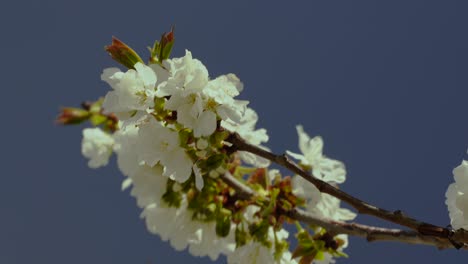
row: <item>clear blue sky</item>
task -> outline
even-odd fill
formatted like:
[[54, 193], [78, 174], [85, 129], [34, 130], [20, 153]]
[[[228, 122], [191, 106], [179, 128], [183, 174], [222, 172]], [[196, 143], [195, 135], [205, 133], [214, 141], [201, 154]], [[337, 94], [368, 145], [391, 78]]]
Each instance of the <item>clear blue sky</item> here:
[[[205, 63], [212, 77], [229, 72], [237, 73], [246, 86], [241, 98], [249, 100], [261, 117], [259, 125], [268, 129], [271, 139], [269, 145], [274, 151], [297, 150], [296, 124], [302, 123], [309, 134], [321, 134], [325, 140], [325, 154], [347, 163], [348, 179], [343, 189], [367, 201], [392, 210], [400, 209], [415, 217], [443, 226], [449, 223], [444, 195], [447, 187], [453, 180], [451, 170], [463, 160], [468, 144], [468, 15], [468, 1], [262, 1], [103, 1], [4, 1], [0, 8], [2, 104], [2, 183], [0, 187], [0, 263], [101, 263], [125, 264], [184, 263], [212, 263], [206, 258], [193, 258], [185, 252], [180, 253], [147, 232], [133, 198], [119, 189], [123, 177], [116, 168], [114, 160], [106, 169], [90, 170], [80, 152], [81, 130], [77, 127], [57, 127], [52, 122], [60, 106], [78, 105], [82, 101], [104, 95], [109, 88], [98, 78], [103, 68], [116, 65], [103, 50], [114, 34], [144, 55], [148, 46], [172, 25], [176, 24], [176, 43], [174, 55], [181, 56], [186, 48]], [[388, 243], [369, 243], [359, 238], [351, 238], [348, 258], [337, 263], [468, 263], [468, 252]], [[367, 217], [357, 217], [358, 221], [373, 224], [381, 223]]]

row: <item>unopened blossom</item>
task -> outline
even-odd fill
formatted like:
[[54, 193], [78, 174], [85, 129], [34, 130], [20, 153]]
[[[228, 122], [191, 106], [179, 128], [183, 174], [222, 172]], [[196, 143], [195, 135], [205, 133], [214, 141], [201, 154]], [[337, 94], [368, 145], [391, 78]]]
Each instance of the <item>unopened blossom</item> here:
[[96, 168], [107, 165], [111, 154], [112, 154], [112, 148], [114, 144], [114, 140], [112, 136], [104, 132], [99, 128], [87, 128], [83, 130], [83, 137], [81, 151], [84, 156], [89, 159], [88, 164], [89, 168]]
[[288, 154], [298, 160], [304, 165], [312, 167], [312, 174], [316, 177], [327, 182], [331, 182], [340, 183], [344, 182], [346, 177], [346, 171], [343, 163], [336, 160], [330, 159], [323, 155], [323, 140], [321, 137], [317, 136], [311, 139], [307, 133], [305, 133], [302, 126], [298, 125], [296, 128], [298, 133], [299, 139], [299, 148], [302, 154], [298, 154], [290, 151], [287, 151]]
[[468, 160], [463, 160], [461, 164], [454, 169], [453, 172], [455, 182], [449, 185], [446, 194], [446, 204], [448, 208], [449, 214], [451, 220], [451, 224], [454, 229], [458, 229], [462, 228], [468, 230]]
[[192, 172], [193, 162], [186, 152], [184, 148], [180, 147], [180, 141], [178, 132], [164, 126], [151, 117], [145, 123], [140, 125], [138, 135], [139, 151], [138, 155], [140, 160], [150, 166], [154, 166], [159, 162], [164, 168], [163, 175], [171, 179], [181, 183], [189, 179]]

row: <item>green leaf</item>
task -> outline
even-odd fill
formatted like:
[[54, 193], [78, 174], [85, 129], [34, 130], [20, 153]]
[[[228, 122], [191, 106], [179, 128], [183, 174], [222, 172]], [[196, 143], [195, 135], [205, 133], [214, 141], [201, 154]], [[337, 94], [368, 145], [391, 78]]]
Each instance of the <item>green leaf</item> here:
[[231, 228], [231, 213], [229, 210], [223, 209], [216, 219], [216, 231], [217, 235], [221, 237], [225, 237], [228, 236]]

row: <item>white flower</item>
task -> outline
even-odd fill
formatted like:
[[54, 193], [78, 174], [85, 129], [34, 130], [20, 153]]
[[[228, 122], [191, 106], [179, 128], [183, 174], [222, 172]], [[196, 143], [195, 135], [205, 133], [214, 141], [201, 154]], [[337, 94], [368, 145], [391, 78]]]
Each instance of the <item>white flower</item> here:
[[463, 160], [461, 164], [453, 170], [455, 182], [449, 185], [446, 194], [446, 204], [448, 208], [451, 221], [451, 224], [454, 229], [458, 229], [462, 228], [468, 231], [468, 161]]
[[[228, 264], [254, 264], [258, 263], [293, 264], [298, 263], [294, 260], [291, 260], [291, 253], [285, 250], [279, 260], [275, 260], [274, 257], [275, 251], [273, 246], [269, 248], [262, 244], [256, 241], [250, 241], [250, 242], [238, 248], [232, 253], [228, 255]], [[243, 212], [243, 221], [236, 227], [248, 232], [247, 226], [261, 220], [255, 215], [262, 209], [256, 205], [248, 205]], [[284, 229], [275, 232], [272, 226], [268, 228], [268, 239], [274, 246], [275, 240], [275, 234], [278, 241], [282, 241], [288, 239], [289, 233]]]
[[314, 204], [308, 204], [307, 211], [311, 212], [312, 214], [339, 221], [344, 221], [353, 220], [356, 216], [356, 214], [348, 209], [340, 207], [340, 200], [328, 194], [322, 193], [321, 198], [318, 203]]
[[216, 128], [216, 113], [206, 107], [208, 102], [204, 96], [202, 96], [202, 91], [208, 83], [209, 78], [207, 69], [199, 60], [193, 59], [190, 51], [186, 51], [186, 55], [184, 57], [166, 61], [171, 74], [166, 82], [161, 83], [156, 93], [158, 97], [170, 96], [169, 100], [166, 101], [165, 108], [177, 112], [177, 121], [185, 127], [192, 129], [195, 137], [208, 136], [212, 134]]
[[[322, 193], [312, 184], [301, 177], [296, 175], [292, 180], [293, 186], [293, 193], [299, 197], [306, 199], [306, 210], [312, 214], [321, 217], [338, 221], [345, 221], [352, 220], [356, 217], [355, 213], [345, 208], [340, 208], [340, 200], [326, 193]], [[314, 263], [323, 264], [335, 263], [333, 257], [329, 254], [325, 252], [323, 260], [314, 260]], [[338, 249], [342, 250], [348, 246], [348, 239], [347, 235], [338, 235], [337, 237], [345, 241], [344, 245]]]
[[220, 122], [223, 127], [232, 132], [236, 132], [245, 140], [249, 143], [255, 145], [259, 145], [268, 141], [269, 137], [268, 137], [266, 129], [260, 129], [256, 130], [255, 127], [258, 120], [258, 115], [254, 110], [250, 108], [246, 108], [241, 120], [237, 123], [230, 120]]
[[271, 250], [258, 242], [253, 242], [244, 245], [238, 248], [231, 254], [229, 254], [227, 260], [229, 264], [259, 264], [274, 263], [275, 261], [273, 255], [270, 251]]
[[[167, 241], [174, 238], [174, 234], [179, 228], [181, 220], [189, 213], [187, 210], [187, 202], [184, 196], [179, 208], [169, 206], [164, 203], [159, 204], [155, 203], [146, 206], [140, 217], [145, 218], [146, 224], [148, 231], [152, 233], [160, 236], [163, 241]], [[184, 248], [177, 247], [178, 250], [182, 250], [186, 247], [186, 243]]]
[[166, 61], [166, 67], [169, 68], [170, 75], [167, 81], [161, 84], [156, 93], [158, 97], [171, 96], [180, 92], [182, 92], [182, 96], [186, 96], [192, 93], [199, 93], [206, 85], [209, 79], [207, 70], [203, 63], [196, 59], [193, 59], [191, 52], [186, 49], [186, 54], [184, 57], [172, 59]]
[[174, 94], [166, 103], [166, 109], [173, 110], [177, 110], [177, 121], [185, 127], [193, 130], [194, 136], [198, 138], [204, 136], [206, 137], [211, 135], [216, 129], [217, 122], [217, 118], [216, 113], [210, 110], [205, 109], [204, 106], [205, 103], [199, 94], [192, 94], [182, 98], [180, 94]]
[[286, 151], [289, 155], [297, 159], [304, 164], [312, 167], [312, 173], [314, 176], [327, 182], [332, 182], [341, 183], [345, 181], [346, 175], [346, 171], [343, 163], [339, 161], [327, 158], [323, 154], [323, 141], [321, 137], [317, 136], [311, 139], [308, 134], [305, 133], [302, 126], [298, 124], [297, 129], [299, 140], [299, 148], [303, 154], [297, 154], [290, 151]]
[[169, 207], [164, 203], [154, 203], [147, 206], [144, 210], [141, 216], [146, 219], [146, 223], [148, 230], [152, 233], [160, 236], [163, 241], [170, 241], [171, 246], [175, 249], [179, 251], [189, 248], [189, 252], [195, 256], [209, 256], [213, 261], [217, 259], [220, 254], [229, 254], [233, 252], [235, 248], [235, 226], [233, 226], [228, 236], [224, 238], [216, 236], [216, 222], [203, 222], [192, 219], [192, 211], [187, 209], [187, 200], [184, 196], [182, 202], [179, 208]]
[[[228, 255], [228, 264], [261, 264], [265, 263], [284, 264], [296, 264], [297, 262], [291, 258], [292, 254], [288, 251], [284, 251], [281, 257], [277, 260], [274, 259], [274, 247], [269, 248], [264, 245], [256, 241], [252, 241], [238, 248], [232, 253]], [[276, 232], [276, 238], [281, 241], [287, 239], [289, 234], [286, 230], [282, 229]], [[270, 241], [274, 244], [275, 238], [274, 230], [271, 226], [268, 231], [268, 237]]]
[[139, 150], [137, 145], [138, 141], [138, 132], [139, 128], [133, 125], [134, 126], [127, 126], [118, 130], [114, 135], [115, 142], [114, 149], [117, 155], [117, 163], [119, 168], [124, 175], [127, 176], [133, 175], [139, 168], [140, 164], [138, 157]]
[[245, 104], [238, 102], [244, 102], [233, 99], [236, 96], [242, 91], [243, 85], [237, 76], [233, 74], [228, 74], [220, 76], [213, 80], [211, 80], [203, 90], [204, 95], [209, 98], [207, 102], [214, 101], [214, 103], [208, 103], [208, 107], [214, 111], [220, 116], [222, 120], [227, 120], [229, 119], [237, 123], [241, 121], [242, 114], [245, 110]]
[[312, 184], [303, 178], [303, 177], [295, 175], [292, 179], [293, 194], [303, 199], [306, 199], [307, 203], [308, 208], [314, 208], [319, 202], [322, 198], [321, 192]]
[[83, 130], [83, 135], [82, 146], [81, 151], [84, 156], [89, 159], [88, 166], [91, 168], [96, 168], [107, 165], [111, 154], [112, 154], [112, 149], [114, 142], [114, 140], [112, 136], [104, 132], [99, 128], [87, 128]]
[[[288, 151], [287, 153], [298, 160], [303, 164], [312, 167], [312, 174], [316, 177], [326, 182], [333, 184], [345, 182], [346, 176], [346, 171], [343, 163], [336, 160], [329, 159], [323, 155], [323, 141], [321, 137], [315, 137], [311, 139], [304, 131], [302, 126], [297, 126], [297, 130], [299, 137], [299, 148], [303, 154], [298, 154]], [[340, 207], [340, 200], [328, 194], [322, 193], [311, 183], [300, 176], [296, 175], [292, 181], [294, 194], [306, 200], [306, 210], [312, 214], [321, 217], [338, 221], [347, 221], [355, 218], [356, 214], [348, 209]], [[314, 263], [321, 264], [336, 263], [331, 255], [325, 252], [323, 260], [314, 260]], [[347, 247], [347, 235], [338, 235], [339, 238], [346, 242], [339, 250]]]
[[215, 261], [219, 256], [221, 254], [227, 255], [232, 253], [235, 249], [236, 245], [235, 240], [235, 225], [231, 225], [231, 229], [229, 235], [223, 238], [218, 236], [216, 233], [216, 222], [197, 222], [197, 227], [195, 232], [193, 233], [194, 237], [190, 240], [189, 245], [189, 252], [194, 256], [209, 256], [211, 260]]
[[146, 165], [142, 165], [132, 176], [131, 174], [131, 180], [133, 187], [131, 191], [131, 195], [137, 199], [137, 205], [142, 208], [154, 203], [157, 204], [161, 204], [161, 199], [166, 190], [167, 177], [162, 176], [163, 170], [162, 166], [158, 165], [151, 167]]
[[158, 78], [155, 72], [161, 73], [163, 80], [165, 77], [163, 71], [159, 65], [155, 64], [148, 66], [139, 62], [135, 64], [135, 69], [130, 69], [125, 73], [116, 68], [105, 69], [101, 77], [102, 80], [107, 82], [113, 89], [113, 91], [108, 92], [104, 99], [103, 106], [105, 113], [116, 113], [120, 119], [125, 119], [129, 117], [127, 112], [135, 110], [145, 110], [154, 105], [155, 88], [158, 82]]
[[148, 166], [153, 166], [160, 162], [164, 167], [163, 175], [171, 179], [181, 183], [185, 182], [190, 176], [192, 172], [193, 163], [191, 159], [186, 153], [184, 148], [180, 147], [180, 141], [178, 133], [156, 121], [154, 118], [150, 117], [146, 123], [140, 125], [138, 134], [139, 146], [139, 160], [145, 162]]
[[[255, 130], [256, 123], [258, 120], [258, 116], [256, 112], [252, 109], [246, 107], [245, 111], [239, 122], [235, 122], [232, 120], [224, 120], [221, 122], [221, 126], [232, 132], [236, 132], [247, 142], [254, 145], [264, 148], [261, 144], [268, 141], [269, 137], [268, 137], [266, 129], [261, 129]], [[257, 167], [268, 167], [270, 163], [269, 161], [265, 159], [251, 153], [243, 151], [239, 151], [239, 155], [242, 160], [247, 163], [253, 165]], [[242, 105], [245, 107], [246, 103], [239, 101], [236, 103]]]
[[301, 177], [296, 175], [292, 180], [293, 188], [293, 193], [301, 198], [306, 199], [307, 203], [306, 205], [307, 211], [319, 216], [339, 221], [345, 221], [354, 219], [356, 216], [356, 214], [349, 210], [345, 208], [340, 208], [340, 200], [328, 194], [322, 193], [311, 183]]
[[217, 103], [230, 105], [234, 103], [234, 99], [233, 98], [240, 94], [243, 89], [243, 85], [239, 78], [234, 74], [230, 73], [232, 74], [222, 75], [213, 80], [209, 81], [208, 85], [203, 91], [206, 95], [214, 99]]

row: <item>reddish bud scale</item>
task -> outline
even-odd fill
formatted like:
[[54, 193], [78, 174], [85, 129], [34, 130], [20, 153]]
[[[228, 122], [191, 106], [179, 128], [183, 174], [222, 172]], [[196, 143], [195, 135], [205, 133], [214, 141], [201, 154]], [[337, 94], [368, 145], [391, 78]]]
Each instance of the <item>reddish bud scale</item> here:
[[76, 108], [63, 108], [61, 112], [55, 121], [58, 124], [66, 125], [73, 124], [78, 124], [85, 121], [89, 118], [90, 114], [88, 111], [82, 109]]
[[123, 42], [118, 39], [114, 36], [112, 39], [112, 44], [107, 46], [105, 46], [105, 50], [110, 54], [113, 59], [130, 69], [134, 69], [134, 65], [138, 62], [144, 63], [143, 61], [137, 53], [131, 48]]
[[267, 188], [266, 169], [264, 168], [259, 168], [253, 172], [249, 178], [247, 182], [250, 184], [258, 184], [262, 186], [265, 190]]

